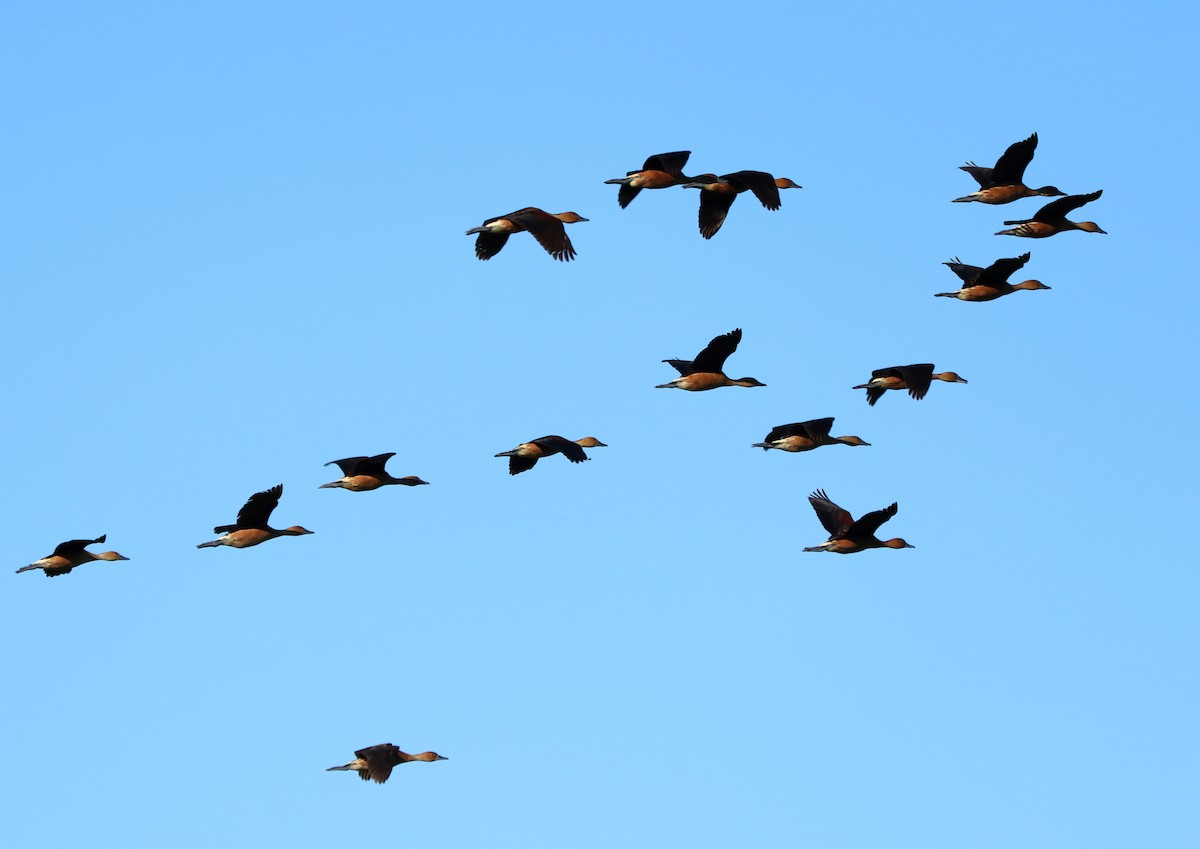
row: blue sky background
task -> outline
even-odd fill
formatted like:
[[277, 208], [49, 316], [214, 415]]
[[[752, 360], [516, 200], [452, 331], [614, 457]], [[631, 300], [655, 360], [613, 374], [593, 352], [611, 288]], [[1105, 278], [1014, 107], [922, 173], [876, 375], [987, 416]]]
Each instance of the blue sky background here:
[[[1, 607], [5, 668], [1, 843], [13, 846], [327, 846], [345, 840], [452, 846], [571, 846], [1056, 847], [1197, 845], [1196, 615], [1193, 357], [1196, 308], [1191, 177], [1198, 14], [1188, 6], [894, 4], [689, 6], [550, 4], [405, 8], [389, 3], [92, 4], [8, 3], [0, 36], [4, 89], [3, 320], [9, 470], [1, 559], [16, 570], [68, 539], [103, 534], [130, 562], [90, 565], [56, 581], [10, 572]], [[1043, 203], [950, 204], [975, 186], [958, 164], [985, 164], [1034, 130], [1042, 139], [1026, 182], [1105, 195], [1078, 214], [1110, 232], [1023, 241], [991, 234]], [[801, 182], [772, 214], [744, 195], [711, 242], [697, 235], [695, 191], [645, 192], [625, 211], [604, 181], [678, 148], [694, 151], [687, 173], [763, 169]], [[481, 264], [463, 230], [527, 204], [590, 218], [568, 229], [579, 259], [556, 264], [526, 235]], [[804, 496], [818, 487], [855, 514], [900, 502], [884, 531], [918, 547], [843, 557], [800, 553], [826, 537]], [[252, 494], [283, 482], [275, 525], [303, 524], [316, 534], [241, 551], [195, 549]], [[746, 333], [727, 370], [769, 386], [693, 394], [652, 389], [675, 375], [660, 359], [689, 356], [734, 326]], [[1029, 274], [1054, 288], [975, 305], [931, 297], [957, 287], [945, 259], [982, 265], [1030, 250]], [[872, 409], [852, 387], [880, 366], [928, 361], [963, 374], [969, 386], [936, 384], [921, 404], [893, 392]], [[873, 445], [793, 455], [751, 449], [774, 425], [825, 416]], [[357, 494], [316, 489], [338, 475], [326, 460], [387, 451], [394, 475], [418, 474], [432, 486]], [[550, 433], [608, 442], [579, 467], [554, 457], [515, 479], [492, 454]], [[381, 787], [323, 769], [383, 741], [450, 760], [402, 767]]]

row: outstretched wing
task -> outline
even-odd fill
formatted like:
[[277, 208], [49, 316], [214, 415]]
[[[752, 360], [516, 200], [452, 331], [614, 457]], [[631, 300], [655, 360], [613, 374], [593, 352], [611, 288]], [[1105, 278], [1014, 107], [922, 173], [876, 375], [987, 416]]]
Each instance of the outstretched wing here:
[[993, 168], [978, 166], [973, 163], [969, 163], [959, 167], [973, 177], [980, 186], [981, 189], [986, 189], [996, 185], [993, 179]]
[[700, 232], [703, 238], [710, 239], [719, 231], [737, 195], [732, 193], [701, 190], [698, 219]]
[[820, 418], [822, 419], [810, 420], [802, 423], [801, 425], [807, 432], [808, 437], [814, 442], [820, 442], [828, 436], [834, 421], [833, 417]]
[[536, 209], [513, 214], [509, 219], [531, 233], [541, 246], [556, 260], [569, 261], [574, 258], [575, 252], [564, 227], [563, 222], [552, 215]]
[[993, 184], [999, 186], [1017, 184], [1022, 182], [1024, 173], [1033, 156], [1038, 143], [1038, 138], [1036, 132], [1028, 138], [1010, 145], [997, 161], [992, 173]]
[[839, 538], [853, 525], [853, 519], [851, 514], [831, 501], [823, 490], [817, 490], [809, 495], [809, 500], [822, 525], [831, 534], [830, 539]]
[[273, 511], [278, 505], [283, 490], [282, 483], [269, 489], [252, 495], [238, 513], [236, 524], [238, 528], [257, 528], [266, 526]]
[[779, 190], [775, 183], [774, 176], [766, 172], [747, 170], [722, 175], [722, 179], [741, 191], [750, 190], [768, 210], [774, 211], [779, 209], [781, 205]]
[[872, 511], [865, 514], [848, 528], [843, 535], [847, 538], [864, 538], [874, 536], [879, 527], [897, 513], [898, 507], [897, 503], [893, 503], [889, 507], [879, 510]]
[[1052, 223], [1064, 217], [1069, 213], [1078, 208], [1099, 198], [1102, 194], [1102, 189], [1092, 193], [1084, 195], [1071, 195], [1052, 202], [1041, 208], [1031, 220], [1044, 223]]
[[967, 264], [961, 262], [957, 256], [951, 261], [943, 263], [949, 268], [965, 283], [969, 285], [974, 285], [974, 281], [984, 269], [980, 267]]
[[998, 259], [979, 274], [973, 285], [990, 285], [1006, 283], [1013, 273], [1024, 266], [1030, 259], [1031, 254], [1027, 252], [1019, 257]]
[[932, 382], [933, 364], [915, 364], [901, 367], [899, 370], [911, 397], [917, 400], [921, 400], [927, 392]]
[[642, 169], [662, 171], [677, 177], [682, 175], [682, 170], [689, 158], [691, 151], [679, 151], [653, 155], [647, 158]]
[[361, 465], [370, 459], [364, 456], [356, 456], [328, 462], [323, 465], [327, 466], [336, 464], [342, 472], [343, 476], [348, 477], [353, 476], [360, 473]]
[[500, 252], [506, 243], [510, 234], [506, 232], [495, 233], [485, 231], [478, 234], [475, 246], [475, 252], [478, 260], [488, 260]]
[[713, 338], [709, 343], [695, 358], [692, 362], [692, 372], [715, 373], [722, 372], [726, 359], [737, 349], [742, 337], [742, 331], [739, 327], [732, 331]]
[[61, 543], [56, 547], [51, 556], [59, 556], [68, 558], [72, 555], [83, 550], [89, 545], [97, 543], [102, 543], [106, 541], [106, 533], [97, 538], [92, 540], [72, 540]]

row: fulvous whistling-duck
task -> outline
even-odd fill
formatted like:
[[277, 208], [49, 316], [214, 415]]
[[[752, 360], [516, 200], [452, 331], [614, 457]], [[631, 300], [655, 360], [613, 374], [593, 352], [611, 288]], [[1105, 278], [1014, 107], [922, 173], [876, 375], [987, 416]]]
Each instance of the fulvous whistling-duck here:
[[42, 569], [47, 577], [53, 577], [69, 573], [77, 566], [94, 561], [121, 561], [130, 559], [114, 551], [107, 551], [95, 554], [84, 549], [87, 545], [100, 544], [106, 542], [106, 534], [91, 540], [71, 540], [58, 545], [53, 553], [17, 570], [18, 574], [29, 570]]
[[337, 771], [352, 770], [358, 772], [360, 778], [365, 781], [369, 779], [381, 784], [386, 782], [395, 766], [412, 761], [429, 762], [449, 759], [430, 751], [414, 754], [405, 753], [395, 746], [389, 743], [372, 746], [355, 752], [355, 760], [345, 765], [330, 767], [325, 771]]
[[509, 475], [517, 475], [534, 467], [539, 459], [561, 453], [572, 463], [579, 463], [590, 459], [582, 449], [608, 446], [594, 437], [585, 437], [576, 441], [570, 441], [560, 436], [550, 435], [524, 443], [509, 451], [498, 453], [494, 457], [509, 457]]
[[1023, 267], [1031, 257], [1029, 252], [1019, 257], [998, 259], [986, 269], [961, 263], [957, 257], [953, 261], [942, 263], [948, 267], [964, 282], [962, 288], [953, 292], [937, 293], [936, 297], [950, 297], [965, 301], [980, 302], [993, 300], [1019, 290], [1051, 289], [1034, 278], [1015, 285], [1009, 284], [1008, 279], [1015, 271]]
[[768, 172], [746, 170], [719, 176], [709, 174], [701, 175], [684, 184], [684, 188], [700, 188], [699, 227], [702, 238], [709, 239], [719, 231], [737, 195], [748, 190], [752, 191], [766, 209], [776, 212], [781, 206], [779, 189], [803, 188], [788, 178], [776, 178]]
[[821, 523], [830, 534], [829, 539], [821, 545], [803, 548], [805, 552], [818, 552], [825, 551], [842, 554], [850, 554], [873, 548], [916, 548], [900, 537], [881, 541], [875, 535], [881, 525], [898, 513], [898, 503], [892, 503], [889, 507], [867, 513], [855, 521], [850, 513], [832, 502], [823, 490], [817, 490], [809, 496], [809, 500]]
[[499, 253], [512, 233], [529, 232], [554, 259], [562, 261], [571, 261], [576, 253], [565, 231], [564, 224], [589, 221], [574, 212], [551, 214], [537, 208], [528, 207], [506, 215], [489, 219], [480, 226], [466, 231], [466, 235], [479, 234], [475, 246], [476, 257], [481, 260], [488, 260]]
[[280, 536], [297, 536], [314, 533], [300, 526], [292, 526], [282, 530], [269, 527], [268, 522], [271, 514], [278, 504], [283, 490], [282, 484], [252, 495], [240, 510], [235, 524], [216, 526], [213, 532], [225, 534], [219, 539], [199, 544], [197, 548], [224, 546], [239, 548], [251, 547]]
[[773, 448], [793, 453], [807, 451], [826, 445], [843, 444], [853, 446], [867, 446], [871, 445], [857, 436], [845, 436], [835, 437], [828, 435], [834, 421], [833, 417], [819, 419], [777, 426], [767, 435], [762, 443], [756, 443], [751, 447], [760, 447], [765, 451]]
[[618, 202], [621, 208], [626, 208], [642, 189], [659, 189], [683, 184], [692, 179], [682, 174], [682, 170], [690, 155], [690, 151], [678, 151], [654, 155], [647, 158], [641, 170], [627, 172], [626, 177], [606, 180], [604, 184], [619, 184]]
[[999, 231], [995, 235], [1008, 235], [1032, 238], [1045, 238], [1060, 232], [1071, 230], [1078, 230], [1095, 233], [1106, 234], [1098, 225], [1090, 221], [1075, 222], [1065, 219], [1066, 214], [1102, 196], [1102, 189], [1086, 195], [1071, 195], [1043, 206], [1031, 219], [1005, 221], [1005, 225], [1019, 225], [1011, 229]]
[[872, 378], [868, 383], [851, 387], [855, 389], [866, 389], [868, 403], [873, 406], [886, 390], [896, 390], [907, 389], [911, 397], [919, 401], [924, 397], [934, 379], [949, 382], [965, 384], [969, 382], [954, 372], [933, 373], [933, 364], [915, 364], [878, 369], [872, 372]]
[[342, 479], [321, 485], [319, 488], [342, 488], [353, 491], [369, 491], [388, 485], [416, 486], [429, 484], [416, 476], [408, 476], [401, 478], [394, 478], [384, 469], [385, 463], [395, 455], [395, 451], [369, 457], [361, 456], [332, 461], [324, 465], [337, 464], [343, 473]]
[[675, 359], [666, 359], [661, 361], [673, 366], [682, 376], [666, 384], [658, 385], [654, 388], [676, 388], [688, 391], [703, 391], [725, 386], [753, 387], [766, 385], [751, 377], [744, 377], [734, 380], [727, 377], [722, 371], [725, 361], [736, 349], [742, 337], [742, 330], [738, 328], [733, 331], [716, 337], [691, 361]]
[[1032, 158], [1038, 143], [1037, 133], [1033, 133], [1028, 139], [1011, 144], [992, 168], [980, 167], [972, 162], [960, 167], [974, 178], [980, 185], [980, 190], [963, 197], [957, 198], [952, 202], [969, 202], [974, 201], [990, 204], [1005, 204], [1021, 198], [1036, 196], [1062, 196], [1066, 194], [1051, 185], [1032, 190], [1022, 183], [1024, 172]]

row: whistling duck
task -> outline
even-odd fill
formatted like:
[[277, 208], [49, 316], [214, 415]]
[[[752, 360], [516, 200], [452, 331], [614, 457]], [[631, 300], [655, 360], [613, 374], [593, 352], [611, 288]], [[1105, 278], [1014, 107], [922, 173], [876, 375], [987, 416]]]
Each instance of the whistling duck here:
[[934, 379], [948, 382], [965, 384], [969, 382], [954, 372], [933, 373], [933, 364], [913, 364], [913, 365], [890, 367], [873, 371], [871, 380], [864, 384], [852, 387], [854, 389], [866, 389], [868, 403], [873, 406], [886, 390], [896, 390], [907, 389], [911, 397], [919, 401], [924, 397]]
[[381, 784], [386, 782], [395, 766], [412, 761], [429, 762], [449, 759], [429, 751], [416, 754], [407, 754], [392, 744], [388, 743], [368, 747], [355, 752], [355, 760], [345, 765], [330, 767], [325, 771], [339, 771], [352, 770], [358, 772], [360, 778], [365, 781], [369, 779]]
[[641, 170], [628, 172], [626, 177], [606, 180], [604, 184], [617, 184], [621, 186], [617, 195], [620, 208], [626, 208], [642, 189], [659, 189], [683, 184], [692, 179], [682, 174], [682, 170], [690, 155], [690, 151], [679, 151], [654, 155], [647, 158]]
[[1011, 229], [999, 231], [995, 235], [1008, 235], [1031, 238], [1044, 238], [1069, 230], [1078, 230], [1095, 233], [1106, 234], [1098, 225], [1090, 221], [1075, 222], [1065, 219], [1066, 214], [1102, 196], [1102, 189], [1086, 195], [1071, 195], [1045, 205], [1030, 219], [1004, 221], [1005, 225], [1019, 225]]
[[344, 475], [341, 479], [322, 485], [318, 488], [342, 488], [356, 492], [374, 490], [387, 485], [415, 486], [429, 484], [416, 476], [406, 476], [402, 478], [393, 478], [384, 468], [387, 461], [394, 456], [395, 451], [369, 457], [361, 456], [332, 461], [324, 465], [337, 464]]
[[283, 490], [282, 484], [252, 495], [240, 510], [235, 524], [216, 526], [213, 532], [225, 534], [220, 539], [198, 544], [197, 548], [224, 546], [239, 548], [251, 547], [276, 537], [305, 535], [314, 533], [300, 526], [292, 526], [282, 530], [269, 527], [268, 522], [271, 514], [278, 504]]
[[1015, 285], [1009, 284], [1008, 279], [1015, 271], [1023, 267], [1031, 257], [1029, 252], [1019, 257], [998, 259], [986, 269], [961, 263], [957, 256], [953, 261], [944, 263], [964, 282], [962, 288], [953, 292], [937, 293], [936, 297], [952, 297], [963, 301], [980, 302], [993, 300], [1019, 290], [1051, 289], [1034, 278]]
[[572, 442], [560, 436], [550, 435], [524, 443], [509, 451], [498, 453], [494, 457], [509, 457], [509, 475], [517, 475], [534, 467], [539, 459], [561, 453], [572, 463], [579, 463], [590, 459], [582, 449], [608, 446], [594, 437], [586, 437]]
[[817, 490], [809, 496], [809, 500], [821, 523], [830, 534], [829, 539], [821, 545], [803, 548], [805, 552], [817, 552], [826, 551], [841, 554], [850, 554], [873, 548], [885, 548], [898, 549], [915, 547], [901, 538], [894, 538], [884, 541], [879, 540], [875, 535], [881, 525], [897, 514], [898, 504], [893, 502], [889, 507], [867, 513], [855, 521], [851, 514], [831, 501], [823, 490]]
[[980, 190], [963, 197], [957, 198], [952, 202], [970, 202], [975, 201], [993, 205], [1004, 204], [1021, 198], [1037, 196], [1062, 196], [1066, 194], [1051, 185], [1032, 190], [1022, 183], [1024, 172], [1032, 158], [1038, 143], [1037, 133], [1033, 133], [1028, 139], [1011, 144], [992, 168], [980, 167], [972, 162], [960, 167], [974, 178], [980, 185]]
[[777, 426], [767, 435], [762, 443], [756, 443], [751, 447], [760, 447], [765, 451], [773, 448], [793, 453], [813, 450], [820, 446], [842, 444], [853, 446], [867, 446], [871, 445], [857, 436], [845, 436], [835, 437], [828, 435], [834, 421], [833, 417], [819, 419]]
[[766, 385], [751, 377], [744, 377], [734, 380], [726, 376], [722, 371], [725, 361], [737, 348], [742, 336], [742, 330], [738, 328], [733, 331], [716, 337], [691, 361], [675, 359], [666, 359], [661, 361], [673, 366], [682, 376], [666, 384], [658, 385], [654, 388], [676, 388], [688, 391], [703, 391], [725, 386], [757, 387]]
[[53, 577], [69, 573], [77, 566], [94, 561], [122, 561], [130, 559], [114, 551], [107, 551], [95, 554], [84, 549], [87, 545], [100, 544], [106, 542], [106, 533], [99, 537], [91, 540], [71, 540], [58, 545], [53, 553], [17, 570], [18, 574], [29, 570], [42, 569], [46, 577]]
[[551, 214], [537, 208], [527, 207], [507, 215], [489, 219], [480, 226], [466, 231], [466, 235], [479, 234], [475, 246], [476, 257], [481, 260], [488, 260], [500, 252], [511, 234], [519, 232], [529, 232], [555, 260], [570, 261], [577, 255], [565, 231], [564, 224], [589, 221], [574, 212]]
[[710, 174], [700, 175], [681, 187], [700, 189], [699, 229], [703, 238], [710, 239], [719, 231], [737, 195], [748, 190], [752, 191], [766, 209], [776, 212], [781, 206], [779, 189], [803, 188], [788, 178], [776, 178], [768, 172], [746, 170], [719, 176]]

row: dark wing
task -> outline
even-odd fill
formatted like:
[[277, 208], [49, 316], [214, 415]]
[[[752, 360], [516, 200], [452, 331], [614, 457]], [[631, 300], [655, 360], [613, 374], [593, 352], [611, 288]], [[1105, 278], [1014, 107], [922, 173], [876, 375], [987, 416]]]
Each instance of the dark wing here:
[[917, 400], [921, 400], [927, 392], [931, 384], [934, 365], [930, 364], [915, 364], [902, 367], [899, 370], [907, 387], [910, 396]]
[[949, 268], [965, 283], [969, 285], [975, 285], [974, 281], [984, 269], [972, 265], [961, 263], [956, 256], [952, 261], [943, 263]]
[[1030, 259], [1031, 254], [1027, 253], [1019, 257], [998, 259], [980, 273], [972, 285], [992, 285], [1006, 283], [1013, 273], [1024, 266]]
[[[618, 193], [618, 200], [620, 208], [626, 208], [641, 191], [641, 187], [634, 187], [627, 184], [621, 184]], [[632, 174], [637, 172], [629, 172]]]
[[726, 359], [737, 349], [742, 337], [742, 330], [738, 328], [733, 331], [716, 337], [692, 360], [692, 372], [717, 373], [722, 372]]
[[649, 156], [644, 164], [643, 170], [653, 170], [662, 171], [677, 177], [682, 176], [682, 170], [689, 158], [691, 151], [678, 151]]
[[[392, 744], [380, 744], [355, 752], [356, 757], [366, 761], [370, 778], [378, 783], [384, 783], [390, 775], [393, 767], [400, 762], [400, 750]], [[365, 778], [366, 774], [360, 774]]]
[[513, 455], [509, 455], [509, 475], [517, 475], [532, 468], [536, 465], [538, 458], [532, 457]]
[[283, 490], [282, 483], [267, 490], [252, 495], [238, 513], [236, 526], [241, 529], [266, 527], [271, 514], [278, 504]]
[[556, 260], [569, 261], [574, 258], [575, 252], [569, 238], [566, 234], [563, 222], [553, 216], [539, 210], [515, 214], [509, 218], [532, 234], [541, 246]]
[[973, 177], [983, 190], [992, 187], [996, 184], [993, 178], [993, 169], [976, 165], [972, 162], [959, 168], [965, 171]]
[[1052, 223], [1059, 219], [1064, 218], [1066, 214], [1086, 204], [1099, 198], [1102, 194], [1102, 190], [1085, 195], [1071, 195], [1052, 202], [1038, 210], [1032, 220], [1044, 223]]
[[779, 191], [776, 185], [774, 176], [766, 172], [746, 170], [723, 175], [720, 179], [743, 191], [748, 189], [757, 197], [765, 208], [772, 211], [778, 210], [781, 205]]
[[764, 442], [768, 443], [794, 436], [808, 437], [808, 431], [805, 423], [792, 423], [775, 427], [765, 438]]
[[505, 233], [481, 232], [477, 237], [475, 245], [475, 252], [478, 259], [483, 260], [488, 260], [500, 252], [506, 243], [510, 234]]
[[573, 464], [589, 460], [581, 446], [560, 436], [552, 435], [532, 440], [532, 443], [540, 446], [547, 456], [557, 453], [563, 453]]
[[1036, 132], [1028, 138], [1010, 145], [997, 161], [992, 174], [993, 184], [999, 186], [1021, 183], [1026, 168], [1032, 159], [1038, 143], [1038, 138]]
[[68, 557], [73, 554], [83, 550], [89, 545], [96, 543], [102, 543], [106, 541], [106, 533], [97, 538], [92, 540], [72, 540], [61, 543], [56, 547], [51, 556], [57, 556]]
[[360, 473], [361, 464], [370, 459], [364, 456], [357, 456], [328, 462], [325, 466], [336, 464], [342, 472], [343, 476], [348, 477], [353, 476]]
[[850, 526], [843, 535], [847, 538], [862, 538], [873, 537], [880, 526], [896, 514], [898, 509], [897, 502], [884, 509], [868, 512]]
[[699, 231], [705, 239], [709, 239], [719, 231], [737, 195], [733, 193], [700, 190], [699, 221]]
[[898, 377], [903, 378], [903, 374], [902, 369], [905, 367], [887, 367], [872, 371], [872, 379], [883, 377]]
[[810, 439], [815, 442], [819, 442], [828, 437], [829, 433], [834, 421], [833, 416], [819, 419], [806, 421], [800, 425], [807, 431], [807, 433]]
[[384, 473], [384, 468], [388, 460], [396, 455], [394, 451], [368, 457], [367, 461], [360, 466], [358, 473], [363, 474], [377, 476]]
[[687, 361], [679, 359], [665, 359], [661, 361], [667, 363], [677, 370], [682, 376], [686, 376], [696, 372], [692, 361]]
[[822, 525], [831, 534], [830, 539], [839, 538], [853, 525], [853, 519], [850, 513], [841, 508], [830, 500], [823, 490], [817, 490], [809, 496], [809, 500]]

